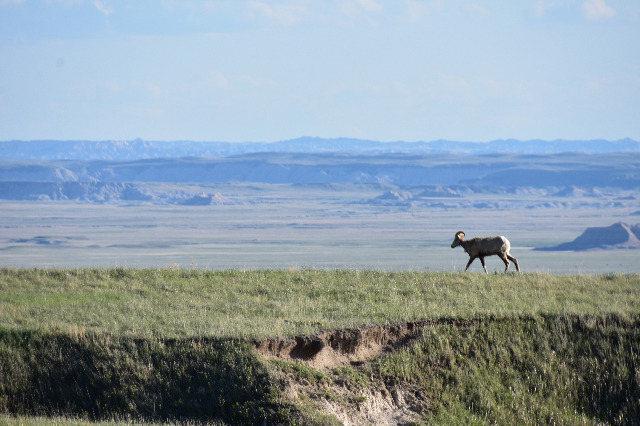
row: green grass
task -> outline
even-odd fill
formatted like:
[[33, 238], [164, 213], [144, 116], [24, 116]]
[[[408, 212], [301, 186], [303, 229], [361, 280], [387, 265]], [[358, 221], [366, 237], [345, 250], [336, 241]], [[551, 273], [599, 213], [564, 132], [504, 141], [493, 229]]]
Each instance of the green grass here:
[[[420, 416], [428, 424], [632, 424], [640, 415], [640, 276], [636, 274], [580, 275], [393, 272], [346, 270], [237, 270], [223, 271], [113, 268], [109, 269], [0, 269], [0, 424], [56, 424], [94, 420], [116, 422], [156, 421], [247, 423], [264, 420], [269, 424], [328, 424], [336, 421], [318, 412], [320, 399], [357, 410], [373, 393], [405, 388], [422, 397]], [[311, 334], [317, 330], [430, 319], [435, 320], [412, 344], [368, 363], [323, 372], [299, 363], [267, 362], [253, 350], [252, 339]], [[283, 394], [287, 381], [294, 381], [307, 399], [295, 402]]]
[[279, 361], [273, 363], [276, 369], [297, 385], [299, 404], [308, 407], [321, 400], [358, 413], [369, 398], [378, 399], [378, 407], [384, 407], [386, 395], [399, 395], [421, 414], [420, 419], [411, 419], [419, 423], [446, 425], [473, 424], [483, 425], [504, 424], [635, 425], [640, 417], [640, 313], [623, 318], [618, 315], [591, 316], [566, 314], [508, 318], [480, 317], [466, 321], [440, 321], [422, 330], [422, 336], [407, 346], [360, 366], [344, 366], [320, 375], [308, 367]]
[[380, 376], [417, 384], [434, 398], [434, 409], [428, 418], [435, 423], [519, 424], [593, 424], [601, 422], [616, 424], [632, 424], [640, 420], [640, 315], [625, 320], [615, 315], [598, 317], [566, 315], [545, 315], [535, 317], [505, 320], [485, 319], [461, 328], [440, 325], [424, 330], [424, 338], [411, 346], [378, 360], [372, 369]]
[[[75, 419], [67, 417], [44, 417], [30, 416], [31, 417], [22, 416], [0, 415], [0, 424], [7, 426], [85, 426], [89, 425], [96, 426], [130, 426], [136, 423], [132, 421], [105, 421], [89, 422], [85, 420]], [[160, 423], [145, 422], [147, 426], [159, 425]]]
[[273, 378], [247, 342], [229, 339], [180, 339], [166, 340], [125, 338], [108, 335], [65, 336], [34, 332], [0, 330], [0, 412], [53, 416], [71, 415], [88, 419], [170, 420], [175, 421], [191, 420], [237, 422], [243, 423], [254, 418], [262, 418], [271, 423], [290, 416], [291, 408], [279, 401], [280, 383]]
[[423, 272], [392, 272], [345, 270], [292, 270], [222, 271], [114, 268], [110, 269], [30, 270], [0, 269], [0, 327], [21, 330], [48, 330], [66, 334], [103, 333], [140, 338], [199, 337], [261, 338], [310, 334], [320, 329], [347, 328], [370, 324], [380, 324], [446, 317], [469, 318], [481, 315], [510, 316], [545, 314], [591, 314], [615, 313], [624, 315], [640, 311], [640, 275], [629, 274], [557, 276], [546, 274], [498, 274]]

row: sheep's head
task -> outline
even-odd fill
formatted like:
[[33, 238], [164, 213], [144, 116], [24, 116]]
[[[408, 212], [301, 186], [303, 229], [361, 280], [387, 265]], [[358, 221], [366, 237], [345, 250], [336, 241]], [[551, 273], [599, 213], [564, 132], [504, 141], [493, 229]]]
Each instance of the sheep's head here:
[[461, 231], [458, 231], [455, 235], [454, 240], [451, 245], [451, 248], [454, 248], [460, 245], [461, 245], [464, 240], [465, 233]]

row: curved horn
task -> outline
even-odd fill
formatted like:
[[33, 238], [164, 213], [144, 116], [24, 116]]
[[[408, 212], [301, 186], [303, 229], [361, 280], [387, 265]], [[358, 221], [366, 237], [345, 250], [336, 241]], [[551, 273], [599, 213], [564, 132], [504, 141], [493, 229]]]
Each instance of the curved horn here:
[[458, 231], [455, 235], [457, 236], [455, 237], [464, 237], [465, 235], [466, 234], [462, 231]]

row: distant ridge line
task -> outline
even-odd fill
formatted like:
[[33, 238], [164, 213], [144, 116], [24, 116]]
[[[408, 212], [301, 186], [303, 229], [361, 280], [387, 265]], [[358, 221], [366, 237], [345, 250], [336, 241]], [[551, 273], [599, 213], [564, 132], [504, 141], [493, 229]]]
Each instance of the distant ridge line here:
[[598, 154], [618, 152], [640, 152], [640, 142], [629, 138], [612, 141], [603, 139], [583, 140], [530, 140], [502, 139], [486, 142], [471, 142], [442, 140], [409, 142], [403, 141], [385, 142], [348, 138], [335, 138], [302, 137], [294, 139], [272, 142], [244, 142], [240, 143], [226, 142], [180, 141], [151, 141], [139, 139], [94, 141], [84, 140], [36, 140], [26, 141], [20, 140], [0, 141], [0, 159], [13, 160], [126, 160], [184, 157], [226, 157], [238, 155], [273, 152], [315, 154], [336, 153], [371, 155], [380, 154], [436, 154], [479, 155], [495, 153], [510, 153], [539, 155], [572, 152], [587, 154]]
[[591, 227], [586, 229], [582, 234], [572, 241], [564, 243], [551, 247], [545, 247], [535, 248], [539, 251], [579, 251], [594, 250], [617, 249], [640, 249], [640, 224], [628, 224], [623, 222], [619, 222], [607, 227]]

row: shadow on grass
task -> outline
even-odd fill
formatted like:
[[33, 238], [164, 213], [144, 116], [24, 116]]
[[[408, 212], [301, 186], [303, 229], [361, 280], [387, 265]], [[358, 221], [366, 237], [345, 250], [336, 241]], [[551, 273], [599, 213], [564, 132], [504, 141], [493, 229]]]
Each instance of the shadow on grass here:
[[270, 376], [249, 345], [243, 341], [195, 339], [152, 341], [99, 335], [77, 336], [55, 335], [34, 332], [0, 330], [0, 412], [34, 416], [61, 416], [85, 418], [90, 420], [127, 419], [146, 421], [190, 421], [201, 422], [222, 421], [226, 423], [287, 423], [294, 414], [291, 408], [274, 402], [279, 394], [280, 384]]

